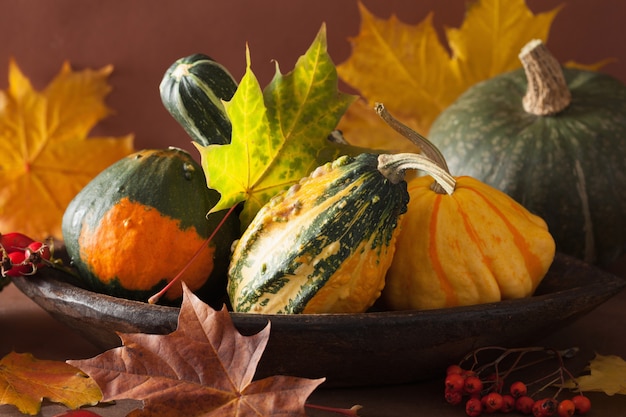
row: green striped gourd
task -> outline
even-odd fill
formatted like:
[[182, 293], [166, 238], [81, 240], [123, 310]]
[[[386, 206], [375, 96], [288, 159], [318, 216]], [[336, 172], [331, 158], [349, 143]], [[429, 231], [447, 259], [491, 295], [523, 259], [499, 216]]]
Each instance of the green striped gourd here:
[[232, 127], [222, 101], [230, 101], [237, 88], [237, 83], [225, 67], [208, 56], [203, 54], [194, 54], [178, 60], [167, 70], [160, 84], [160, 93], [163, 104], [168, 111], [196, 143], [202, 146], [213, 144], [230, 144]]
[[[345, 156], [320, 167], [288, 190], [276, 196], [260, 210], [235, 247], [229, 270], [228, 294], [234, 311], [269, 314], [292, 313], [354, 313], [366, 311], [380, 295], [384, 285], [385, 275], [393, 257], [398, 226], [408, 204], [408, 195], [402, 173], [408, 166], [386, 161], [387, 155], [362, 154], [355, 157]], [[418, 159], [428, 162], [422, 155], [402, 154], [397, 157], [402, 161]]]

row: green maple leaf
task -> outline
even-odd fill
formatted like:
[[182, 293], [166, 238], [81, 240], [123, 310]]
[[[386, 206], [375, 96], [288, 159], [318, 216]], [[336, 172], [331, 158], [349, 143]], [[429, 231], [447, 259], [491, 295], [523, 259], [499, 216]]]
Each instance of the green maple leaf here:
[[262, 91], [251, 67], [249, 50], [246, 51], [247, 68], [234, 96], [225, 106], [232, 125], [231, 144], [198, 146], [209, 187], [220, 192], [221, 199], [212, 211], [217, 211], [229, 208], [241, 202], [245, 202], [240, 218], [244, 229], [261, 207], [273, 196], [306, 176], [316, 167], [332, 160], [342, 154], [355, 152], [356, 148], [337, 144], [328, 140], [328, 136], [336, 127], [341, 117], [357, 97], [338, 92], [338, 80], [335, 66], [327, 52], [326, 31], [323, 24], [314, 41], [305, 54], [299, 58], [293, 71], [284, 76], [276, 63], [276, 72], [270, 84]]

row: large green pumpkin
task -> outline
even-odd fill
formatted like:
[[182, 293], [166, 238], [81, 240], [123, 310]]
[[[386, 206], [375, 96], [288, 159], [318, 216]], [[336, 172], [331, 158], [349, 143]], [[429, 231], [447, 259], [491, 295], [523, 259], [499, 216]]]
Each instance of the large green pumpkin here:
[[[79, 273], [82, 285], [89, 289], [114, 296], [145, 301], [161, 289], [189, 264], [182, 279], [190, 289], [209, 302], [223, 302], [231, 244], [236, 239], [239, 227], [237, 217], [232, 214], [219, 229], [211, 242], [194, 258], [198, 249], [204, 245], [224, 217], [225, 211], [206, 215], [219, 199], [219, 194], [207, 187], [204, 173], [200, 165], [184, 150], [171, 148], [161, 150], [143, 150], [123, 158], [103, 171], [82, 189], [69, 204], [64, 214], [62, 225], [64, 242], [72, 263]], [[177, 302], [183, 294], [179, 283], [168, 291], [163, 299], [167, 303]]]
[[555, 239], [558, 251], [601, 265], [608, 265], [626, 252], [626, 85], [603, 73], [561, 67], [540, 42], [531, 42], [520, 55], [524, 68], [492, 78], [470, 88], [436, 119], [429, 133], [430, 138], [445, 156], [452, 173], [472, 176], [507, 193], [531, 211], [545, 219]]

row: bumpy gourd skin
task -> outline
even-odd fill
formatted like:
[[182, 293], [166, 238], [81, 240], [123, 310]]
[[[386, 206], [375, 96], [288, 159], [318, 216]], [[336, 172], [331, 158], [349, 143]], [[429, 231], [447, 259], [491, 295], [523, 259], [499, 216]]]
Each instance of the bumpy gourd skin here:
[[410, 200], [397, 241], [396, 255], [387, 275], [387, 281], [383, 294], [386, 305], [395, 310], [416, 309], [431, 309], [494, 302], [504, 299], [521, 298], [532, 295], [552, 263], [555, 252], [555, 243], [544, 221], [527, 210], [505, 194], [471, 177], [456, 177], [456, 189], [451, 195], [435, 193], [430, 187], [434, 181], [428, 175], [409, 180], [408, 185]]
[[362, 154], [357, 157], [343, 157], [319, 168], [308, 177], [273, 199], [261, 209], [236, 246], [229, 271], [228, 291], [233, 309], [239, 312], [265, 313], [354, 313], [366, 311], [379, 296], [384, 285], [384, 277], [393, 257], [399, 222], [408, 202], [405, 181], [393, 185], [377, 170], [377, 155]]

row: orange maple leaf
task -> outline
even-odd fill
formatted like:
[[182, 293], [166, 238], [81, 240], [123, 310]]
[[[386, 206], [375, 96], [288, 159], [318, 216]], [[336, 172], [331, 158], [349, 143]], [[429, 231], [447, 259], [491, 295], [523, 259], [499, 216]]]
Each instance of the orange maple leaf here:
[[9, 66], [9, 89], [0, 92], [0, 232], [19, 231], [37, 240], [43, 240], [49, 237], [61, 239], [61, 228], [62, 216], [69, 201], [94, 177], [105, 168], [133, 151], [132, 134], [121, 138], [87, 138], [92, 126], [112, 112], [102, 101], [111, 89], [105, 81], [112, 71], [111, 65], [98, 70], [72, 71], [68, 62], [63, 65], [60, 72], [43, 92], [37, 92], [20, 70], [15, 61], [11, 60]]
[[226, 308], [217, 311], [202, 302], [183, 284], [183, 300], [176, 330], [168, 335], [120, 334], [123, 345], [90, 359], [68, 361], [97, 380], [103, 392], [103, 401], [133, 399], [143, 401], [144, 409], [133, 412], [131, 416], [169, 417], [218, 416], [306, 416], [304, 404], [309, 395], [325, 379], [308, 379], [289, 376], [275, 376], [256, 381], [252, 381], [258, 363], [268, 341], [270, 324], [253, 336], [243, 336], [237, 332]]
[[85, 405], [94, 405], [98, 403], [102, 396], [101, 392], [95, 381], [89, 378], [74, 367], [63, 362], [36, 359], [32, 354], [11, 352], [0, 360], [0, 404], [11, 404], [16, 406], [22, 414], [37, 415], [41, 408], [41, 403], [44, 398], [60, 403], [74, 409]]
[[534, 15], [527, 7], [524, 0], [479, 0], [471, 3], [460, 28], [444, 28], [448, 45], [443, 45], [432, 22], [433, 12], [416, 25], [404, 24], [394, 14], [387, 20], [376, 18], [360, 2], [361, 24], [359, 35], [351, 39], [352, 52], [346, 61], [337, 66], [338, 75], [348, 84], [358, 90], [364, 99], [352, 105], [338, 126], [350, 143], [368, 148], [408, 151], [416, 151], [415, 147], [399, 135], [390, 134], [388, 126], [378, 118], [373, 109], [375, 102], [382, 102], [396, 118], [419, 133], [427, 135], [433, 120], [462, 93], [473, 84], [521, 66], [518, 56], [520, 50], [531, 39], [540, 39], [546, 41], [551, 24], [560, 8]]

